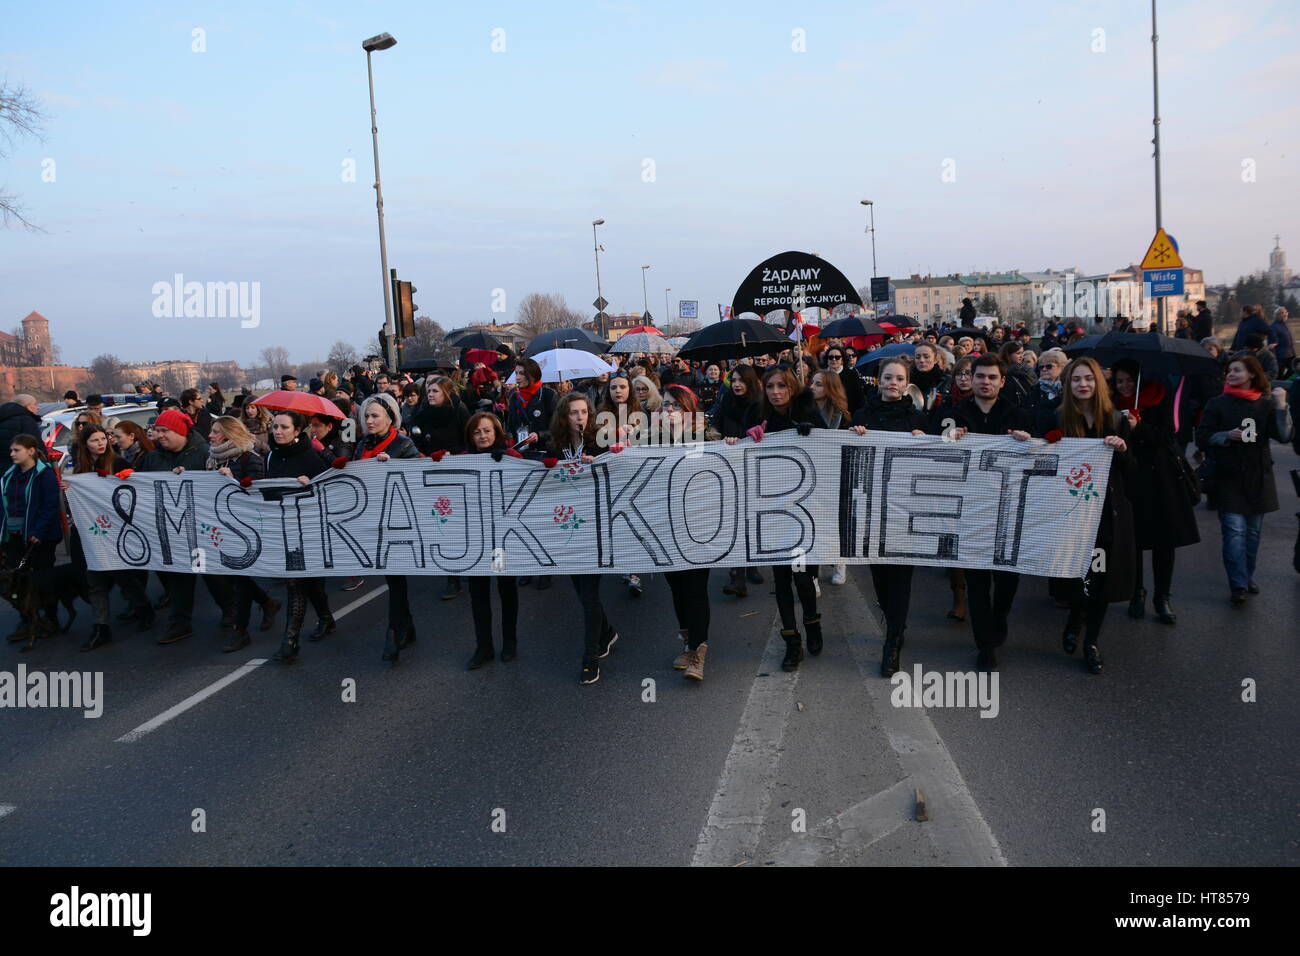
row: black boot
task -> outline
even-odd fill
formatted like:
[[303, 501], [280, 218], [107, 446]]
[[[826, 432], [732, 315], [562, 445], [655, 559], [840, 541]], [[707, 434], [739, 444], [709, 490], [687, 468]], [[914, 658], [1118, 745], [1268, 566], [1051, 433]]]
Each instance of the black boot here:
[[1145, 588], [1137, 588], [1130, 601], [1128, 609], [1128, 615], [1133, 618], [1140, 618], [1144, 617], [1145, 611], [1145, 606], [1146, 592]]
[[146, 603], [139, 611], [137, 616], [136, 631], [142, 633], [151, 630], [155, 623], [156, 616], [152, 607]]
[[797, 629], [782, 629], [781, 635], [786, 644], [786, 652], [781, 664], [782, 670], [789, 672], [797, 670], [799, 664], [803, 657], [802, 643], [800, 634]]
[[748, 592], [744, 568], [734, 568], [729, 570], [729, 580], [727, 584], [722, 587], [722, 593], [742, 598], [746, 597]]
[[810, 655], [817, 656], [822, 652], [823, 644], [820, 615], [811, 619], [805, 618], [804, 623], [807, 650]]
[[260, 626], [261, 631], [269, 631], [273, 626], [274, 618], [281, 606], [281, 603], [268, 595], [266, 601], [261, 605], [262, 615]]
[[409, 621], [396, 623], [390, 621], [386, 634], [386, 641], [381, 660], [388, 661], [395, 661], [399, 660], [401, 649], [414, 642], [416, 638], [413, 622]]
[[487, 662], [494, 660], [494, 653], [492, 645], [479, 645], [470, 659], [467, 665], [467, 670], [475, 670], [480, 668]]
[[92, 650], [105, 644], [110, 643], [112, 639], [110, 629], [108, 625], [100, 624], [93, 625], [91, 634], [81, 646], [80, 650], [84, 652]]
[[883, 651], [880, 672], [881, 676], [887, 678], [892, 677], [900, 668], [900, 653], [903, 646], [904, 638], [903, 632], [887, 635]]
[[308, 636], [308, 640], [315, 642], [319, 641], [330, 634], [334, 633], [336, 629], [336, 623], [332, 615], [328, 615], [318, 618], [316, 625], [312, 633]]
[[247, 628], [236, 625], [235, 632], [231, 638], [222, 648], [222, 653], [230, 653], [235, 652], [249, 645], [251, 641], [251, 638]]
[[441, 600], [450, 600], [459, 597], [462, 592], [460, 580], [458, 576], [448, 576], [445, 581], [444, 591], [441, 596]]
[[1096, 643], [1085, 643], [1084, 648], [1084, 658], [1085, 664], [1089, 672], [1093, 674], [1102, 674], [1103, 663], [1099, 648]]
[[299, 654], [299, 636], [305, 616], [307, 601], [306, 597], [300, 590], [291, 589], [289, 593], [287, 615], [284, 634], [281, 645], [272, 659], [281, 662], [292, 662]]
[[745, 576], [748, 583], [756, 586], [764, 583], [764, 577], [756, 566], [745, 569]]
[[1067, 655], [1072, 655], [1077, 648], [1079, 638], [1084, 625], [1085, 616], [1081, 609], [1071, 608], [1067, 620], [1062, 636], [1062, 648]]
[[1162, 623], [1172, 625], [1176, 623], [1177, 619], [1172, 609], [1170, 602], [1170, 595], [1166, 594], [1156, 594], [1153, 599], [1153, 608], [1157, 615], [1157, 619]]
[[502, 649], [499, 658], [501, 662], [506, 663], [514, 660], [517, 654], [517, 643], [515, 634], [503, 634], [503, 638]]

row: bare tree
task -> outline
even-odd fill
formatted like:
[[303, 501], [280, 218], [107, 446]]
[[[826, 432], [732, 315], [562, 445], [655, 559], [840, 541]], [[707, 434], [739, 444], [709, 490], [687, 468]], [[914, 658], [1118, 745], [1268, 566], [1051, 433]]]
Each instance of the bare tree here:
[[267, 376], [274, 377], [286, 373], [290, 370], [290, 356], [288, 350], [283, 347], [265, 347], [259, 354], [259, 360]]
[[688, 335], [699, 330], [702, 326], [698, 318], [683, 318], [679, 317], [666, 324], [664, 330], [666, 337], [672, 337], [682, 335]]
[[515, 321], [525, 330], [530, 339], [545, 332], [567, 327], [580, 327], [584, 319], [582, 315], [570, 308], [562, 295], [557, 293], [548, 294], [530, 293], [520, 303]]
[[88, 394], [116, 392], [122, 390], [126, 376], [123, 365], [116, 355], [102, 354], [93, 359], [87, 369], [87, 376], [78, 386]]
[[[28, 136], [43, 140], [43, 123], [47, 117], [37, 99], [23, 86], [10, 86], [5, 79], [0, 78], [0, 159], [5, 159], [18, 139]], [[44, 231], [27, 218], [15, 195], [8, 195], [0, 185], [0, 227], [7, 227], [14, 221], [31, 231]]]
[[[332, 346], [325, 363], [328, 367], [341, 375], [345, 374], [350, 367], [357, 363], [359, 357], [355, 348], [345, 341], [338, 340]], [[416, 322], [418, 331], [419, 320], [417, 317]]]
[[414, 320], [415, 335], [405, 340], [405, 347], [409, 352], [423, 354], [427, 353], [432, 354], [444, 348], [447, 333], [437, 321], [424, 316], [417, 316]]

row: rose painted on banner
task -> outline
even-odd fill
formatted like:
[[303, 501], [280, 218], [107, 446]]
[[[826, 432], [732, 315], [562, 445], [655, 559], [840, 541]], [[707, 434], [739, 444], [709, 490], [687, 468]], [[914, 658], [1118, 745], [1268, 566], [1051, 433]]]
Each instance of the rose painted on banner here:
[[446, 523], [455, 511], [449, 498], [445, 496], [441, 496], [435, 500], [433, 512], [438, 518], [440, 524]]
[[1090, 464], [1087, 463], [1073, 467], [1066, 478], [1066, 483], [1074, 489], [1081, 489], [1091, 480], [1092, 474], [1092, 469]]
[[110, 517], [104, 514], [100, 514], [95, 518], [93, 523], [87, 527], [92, 535], [100, 535], [107, 534], [112, 525]]
[[560, 529], [570, 531], [569, 538], [565, 541], [571, 540], [574, 534], [586, 520], [575, 513], [575, 509], [571, 506], [557, 506], [554, 510], [552, 521], [559, 525]]
[[199, 522], [200, 533], [208, 537], [214, 547], [219, 547], [222, 540], [222, 533], [219, 526], [206, 524], [207, 523]]

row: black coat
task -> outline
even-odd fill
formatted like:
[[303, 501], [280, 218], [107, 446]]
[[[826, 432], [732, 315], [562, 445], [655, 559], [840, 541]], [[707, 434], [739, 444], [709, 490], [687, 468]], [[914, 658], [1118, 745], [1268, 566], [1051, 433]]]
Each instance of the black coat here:
[[208, 441], [195, 430], [191, 429], [181, 450], [174, 452], [167, 451], [159, 445], [153, 451], [145, 453], [138, 458], [133, 470], [144, 472], [171, 471], [177, 467], [182, 467], [187, 470], [204, 471], [210, 453]]
[[7, 402], [0, 406], [0, 447], [7, 453], [13, 438], [20, 434], [29, 434], [41, 442], [42, 424], [40, 419], [26, 408], [15, 402]]
[[929, 429], [929, 416], [923, 411], [917, 408], [911, 399], [905, 396], [899, 400], [890, 402], [883, 401], [877, 393], [868, 397], [865, 405], [853, 415], [852, 424], [856, 426], [864, 426], [869, 430], [900, 432], [910, 432], [917, 429], [924, 431]]
[[798, 393], [784, 414], [765, 409], [766, 402], [756, 402], [750, 406], [747, 418], [748, 423], [747, 428], [764, 423], [765, 435], [796, 428], [800, 424], [807, 424], [814, 428], [826, 428], [825, 424], [817, 410], [809, 392], [805, 390]]
[[[422, 457], [414, 442], [409, 437], [398, 433], [386, 447], [385, 452], [390, 458], [405, 459]], [[354, 460], [361, 460], [364, 453], [375, 446], [387, 436], [368, 435], [361, 441], [356, 443], [353, 453]]]
[[320, 454], [313, 448], [310, 435], [304, 431], [288, 446], [272, 443], [264, 463], [264, 473], [266, 478], [295, 478], [303, 476], [311, 478], [326, 470], [328, 464]]
[[1129, 444], [1136, 464], [1132, 489], [1137, 544], [1143, 550], [1161, 547], [1182, 547], [1198, 543], [1200, 536], [1192, 504], [1183, 490], [1182, 449], [1176, 439], [1173, 420], [1173, 394], [1167, 392], [1163, 400], [1141, 412], [1138, 424], [1132, 428]]
[[458, 454], [465, 446], [465, 430], [470, 414], [468, 410], [462, 403], [454, 401], [440, 406], [431, 406], [422, 402], [410, 418], [411, 436], [418, 450], [426, 455], [440, 450]]
[[757, 405], [757, 401], [744, 401], [738, 397], [728, 388], [721, 395], [713, 420], [713, 425], [723, 437], [743, 438], [748, 427], [750, 427], [751, 407]]
[[[1289, 410], [1275, 410], [1270, 394], [1263, 395], [1255, 402], [1231, 395], [1223, 394], [1210, 400], [1196, 429], [1196, 443], [1206, 454], [1212, 473], [1207, 504], [1212, 510], [1247, 515], [1265, 514], [1279, 510], [1270, 444], [1271, 440], [1288, 441], [1291, 435]], [[1239, 428], [1246, 419], [1253, 419], [1257, 430], [1255, 442], [1228, 441], [1226, 445], [1215, 444], [1213, 436]]]
[[[1136, 580], [1136, 545], [1133, 510], [1130, 492], [1136, 477], [1136, 460], [1131, 450], [1122, 452], [1114, 450], [1094, 548], [1100, 549], [1105, 561], [1105, 570], [1093, 571], [1091, 559], [1086, 579], [1088, 590], [1103, 587], [1107, 603], [1127, 601], [1132, 597]], [[1071, 578], [1052, 578], [1048, 590], [1054, 598], [1078, 605], [1085, 603], [1084, 580]], [[1100, 439], [1115, 434], [1129, 442], [1131, 435], [1127, 419], [1116, 412], [1103, 429], [1093, 428], [1085, 437]], [[1060, 428], [1059, 419], [1052, 428]]]
[[549, 432], [550, 423], [558, 403], [558, 398], [553, 390], [543, 385], [527, 404], [522, 402], [518, 391], [512, 393], [507, 405], [506, 418], [506, 430], [508, 436], [517, 441], [521, 427], [527, 433], [537, 433], [538, 439], [531, 451], [548, 447], [550, 443]]
[[950, 417], [954, 419], [956, 427], [964, 428], [973, 433], [987, 435], [1006, 436], [1009, 430], [1032, 432], [1033, 426], [1029, 414], [1017, 405], [1000, 395], [987, 414], [981, 410], [973, 396], [959, 403], [952, 409]]
[[844, 389], [850, 414], [854, 413], [861, 408], [866, 399], [866, 391], [861, 377], [855, 369], [846, 366], [839, 374], [842, 385]]

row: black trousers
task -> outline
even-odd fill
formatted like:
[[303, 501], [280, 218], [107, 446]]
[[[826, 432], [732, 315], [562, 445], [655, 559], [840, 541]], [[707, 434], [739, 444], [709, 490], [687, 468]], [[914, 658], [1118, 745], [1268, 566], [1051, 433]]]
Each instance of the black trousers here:
[[[1158, 596], [1167, 596], [1171, 594], [1172, 579], [1175, 565], [1175, 549], [1170, 547], [1151, 549], [1151, 556], [1153, 576], [1153, 595]], [[1136, 569], [1135, 591], [1143, 587], [1145, 556], [1142, 549], [1138, 549]]]
[[128, 605], [137, 616], [142, 616], [152, 612], [146, 592], [148, 576], [148, 571], [134, 569], [115, 572], [115, 578]]
[[[482, 576], [468, 577], [468, 582], [477, 647], [488, 649], [493, 647], [492, 629], [493, 619], [491, 596], [492, 577]], [[508, 645], [515, 643], [517, 634], [518, 600], [518, 580], [515, 576], [497, 575], [496, 580], [501, 604], [502, 618], [501, 626], [503, 643]]]
[[243, 629], [247, 629], [249, 625], [252, 604], [264, 605], [269, 598], [267, 592], [253, 578], [241, 577], [233, 579], [232, 585], [236, 624]]
[[407, 576], [386, 576], [385, 580], [388, 587], [388, 612], [389, 626], [411, 626], [413, 622], [409, 601], [409, 580]]
[[1071, 615], [1085, 614], [1084, 645], [1097, 645], [1109, 604], [1106, 591], [1106, 573], [1093, 573], [1087, 577], [1087, 594], [1080, 600], [1071, 600]]
[[784, 630], [793, 630], [797, 628], [794, 612], [794, 592], [797, 591], [803, 612], [803, 620], [808, 621], [819, 620], [817, 597], [814, 582], [820, 572], [817, 565], [808, 565], [806, 571], [796, 572], [788, 565], [780, 565], [772, 567], [778, 609]]
[[601, 602], [599, 592], [603, 575], [572, 575], [571, 579], [580, 602], [583, 614], [584, 664], [596, 660], [599, 655], [599, 647], [602, 639], [607, 638], [613, 629], [607, 618]]
[[664, 573], [669, 586], [679, 627], [687, 637], [689, 648], [693, 650], [708, 641], [711, 614], [707, 589], [708, 585], [709, 569], [705, 567]]
[[913, 574], [913, 566], [872, 564], [869, 567], [878, 601], [885, 612], [887, 636], [902, 635], [906, 628], [910, 604], [910, 592]]
[[[45, 541], [33, 546], [22, 540], [21, 535], [14, 535], [5, 543], [5, 557], [7, 568], [16, 569], [31, 546], [32, 550], [27, 563], [31, 573], [31, 581], [34, 586], [40, 586], [55, 564], [55, 543]], [[57, 614], [57, 601], [51, 601], [43, 609], [47, 617], [54, 619]]]
[[316, 613], [318, 620], [332, 616], [325, 588], [325, 581], [321, 578], [292, 578], [288, 580], [289, 599], [289, 612], [286, 624], [287, 629], [300, 630], [305, 618], [306, 604], [310, 604]]
[[967, 568], [965, 572], [967, 584], [969, 612], [976, 645], [981, 649], [1000, 647], [1005, 642], [1008, 631], [1008, 619], [1021, 576], [1015, 572]]

